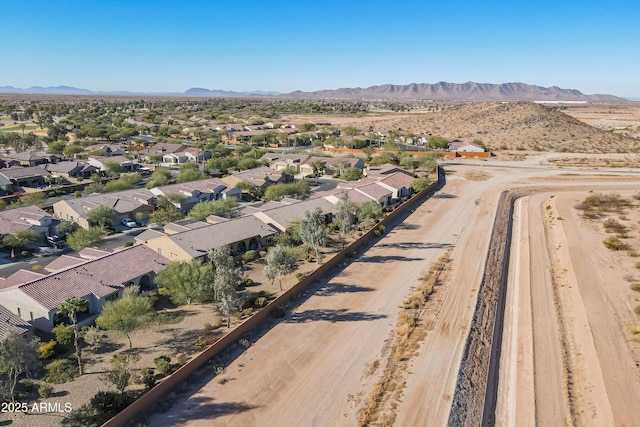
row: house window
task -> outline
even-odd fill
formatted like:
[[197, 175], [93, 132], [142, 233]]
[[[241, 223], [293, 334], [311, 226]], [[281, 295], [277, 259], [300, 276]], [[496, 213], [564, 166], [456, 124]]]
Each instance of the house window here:
[[34, 315], [32, 311], [30, 311], [30, 321], [34, 321]]
[[113, 301], [117, 300], [118, 294], [117, 292], [111, 294], [106, 296], [105, 300], [108, 301]]
[[17, 309], [17, 313], [18, 317], [21, 317], [21, 309], [19, 306]]
[[162, 249], [160, 248], [158, 248], [158, 254], [161, 255], [162, 255]]

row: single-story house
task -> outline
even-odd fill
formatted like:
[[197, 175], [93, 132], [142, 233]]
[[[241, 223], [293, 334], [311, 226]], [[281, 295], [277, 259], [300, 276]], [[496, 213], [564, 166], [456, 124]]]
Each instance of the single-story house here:
[[3, 196], [11, 194], [14, 192], [13, 183], [12, 181], [0, 175], [0, 196]]
[[33, 205], [29, 205], [16, 208], [0, 211], [0, 238], [8, 234], [14, 234], [18, 232], [30, 229], [43, 236], [43, 241], [45, 236], [49, 236], [49, 230], [52, 223], [52, 216], [47, 212]]
[[476, 144], [470, 142], [462, 141], [456, 139], [449, 142], [448, 147], [448, 151], [453, 152], [485, 152], [484, 148]]
[[98, 172], [99, 168], [88, 163], [73, 161], [64, 161], [54, 164], [45, 164], [44, 169], [53, 175], [60, 176], [67, 178], [80, 178], [86, 179], [90, 178], [92, 174]]
[[112, 156], [108, 157], [104, 156], [90, 156], [87, 162], [102, 171], [107, 170], [106, 164], [111, 163], [115, 163], [121, 166], [125, 172], [136, 172], [141, 167], [138, 163], [127, 158], [123, 156]]
[[106, 206], [116, 211], [115, 223], [119, 223], [122, 218], [126, 217], [135, 219], [139, 211], [143, 216], [147, 216], [155, 210], [156, 195], [145, 189], [135, 189], [118, 192], [92, 195], [79, 198], [67, 199], [61, 200], [53, 204], [54, 217], [61, 220], [74, 222], [86, 229], [91, 226], [87, 218], [88, 212], [98, 206]]
[[0, 341], [3, 341], [10, 334], [25, 335], [32, 335], [33, 331], [33, 327], [27, 322], [22, 319], [0, 304]]
[[325, 215], [325, 224], [332, 222], [335, 211], [335, 204], [326, 199], [320, 197], [275, 207], [271, 209], [263, 210], [251, 213], [253, 216], [283, 232], [295, 221], [300, 220], [305, 218], [305, 212], [314, 210], [319, 207]]
[[135, 239], [171, 261], [188, 261], [195, 258], [204, 258], [210, 250], [229, 245], [234, 256], [238, 256], [251, 249], [257, 250], [273, 243], [273, 236], [278, 233], [277, 229], [265, 223], [253, 216], [247, 216], [228, 221], [195, 228], [173, 234], [160, 233], [154, 230], [144, 231]]
[[292, 182], [293, 178], [289, 175], [280, 170], [274, 170], [266, 166], [264, 166], [236, 173], [223, 177], [222, 180], [223, 181], [232, 187], [236, 187], [241, 182], [252, 185], [256, 187], [264, 189], [273, 184], [278, 183], [283, 183]]
[[106, 157], [115, 156], [122, 156], [125, 154], [125, 150], [121, 147], [115, 144], [94, 144], [85, 148], [85, 151], [90, 153], [93, 152], [100, 152], [100, 151], [104, 152]]
[[0, 176], [11, 182], [14, 186], [27, 187], [33, 187], [46, 186], [45, 176], [46, 177], [50, 175], [42, 166], [24, 167], [17, 166], [19, 167], [13, 167], [2, 169], [0, 169]]
[[232, 197], [240, 200], [242, 194], [241, 190], [231, 186], [219, 178], [213, 178], [202, 180], [153, 188], [149, 190], [157, 196], [166, 196], [170, 194], [177, 194], [185, 197], [185, 200], [175, 206], [179, 209], [187, 213], [197, 203], [205, 201], [224, 199]]
[[351, 167], [363, 170], [365, 166], [363, 160], [357, 158], [341, 157], [323, 157], [313, 156], [306, 159], [304, 163], [300, 165], [299, 172], [305, 176], [313, 174], [317, 169], [322, 174], [327, 174], [334, 175], [344, 169]]
[[179, 164], [189, 162], [203, 162], [211, 158], [211, 151], [200, 149], [195, 147], [183, 144], [157, 143], [149, 148], [137, 152], [138, 158], [146, 161], [150, 161], [151, 156], [157, 154], [162, 154], [162, 163], [173, 164]]
[[22, 283], [5, 283], [0, 280], [0, 303], [20, 318], [29, 322], [36, 328], [48, 332], [58, 323], [65, 321], [66, 317], [58, 315], [57, 310], [61, 303], [71, 297], [78, 297], [87, 300], [89, 304], [89, 312], [79, 313], [79, 326], [90, 325], [99, 314], [107, 301], [114, 300], [120, 297], [125, 286], [135, 284], [144, 289], [152, 289], [155, 276], [169, 261], [161, 255], [142, 245], [134, 246], [113, 252], [99, 258], [74, 265], [47, 275], [42, 274], [38, 277], [30, 278]]
[[272, 153], [265, 153], [260, 159], [269, 163], [269, 167], [276, 170], [283, 170], [288, 167], [292, 168], [297, 172], [299, 172], [300, 166], [302, 164], [310, 157], [304, 154], [294, 154]]

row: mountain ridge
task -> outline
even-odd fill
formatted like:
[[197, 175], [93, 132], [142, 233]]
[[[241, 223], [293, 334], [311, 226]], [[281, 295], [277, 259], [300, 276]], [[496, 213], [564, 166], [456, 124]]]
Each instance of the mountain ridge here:
[[607, 94], [587, 95], [576, 89], [564, 89], [557, 86], [545, 87], [518, 82], [500, 83], [502, 84], [468, 82], [464, 83], [452, 83], [441, 81], [433, 84], [425, 83], [412, 83], [404, 85], [387, 84], [365, 87], [331, 89], [307, 92], [299, 90], [287, 93], [257, 90], [240, 92], [193, 87], [183, 92], [141, 92], [119, 91], [95, 91], [63, 85], [50, 87], [34, 86], [26, 89], [16, 88], [12, 86], [0, 86], [0, 93], [9, 94], [49, 94], [72, 95], [140, 95], [206, 97], [266, 97], [322, 99], [365, 100], [387, 100], [406, 101], [419, 100], [480, 102], [481, 101], [501, 101], [505, 102], [518, 101], [565, 102], [627, 102], [631, 100]]
[[326, 99], [351, 99], [374, 100], [426, 100], [449, 101], [536, 101], [559, 102], [565, 101], [572, 102], [628, 102], [628, 99], [606, 94], [586, 95], [575, 89], [563, 89], [556, 86], [546, 87], [514, 82], [498, 84], [469, 82], [459, 84], [440, 81], [434, 84], [422, 83], [413, 83], [405, 85], [386, 84], [364, 88], [344, 88], [309, 92], [297, 91], [280, 95], [284, 97]]

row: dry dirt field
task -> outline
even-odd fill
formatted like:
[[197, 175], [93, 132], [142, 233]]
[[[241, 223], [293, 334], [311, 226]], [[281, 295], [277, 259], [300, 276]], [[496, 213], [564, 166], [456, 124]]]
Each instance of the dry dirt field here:
[[[447, 185], [334, 276], [314, 286], [281, 322], [275, 323], [216, 377], [213, 373], [179, 399], [167, 412], [156, 414], [146, 421], [148, 426], [238, 426], [359, 425], [362, 408], [367, 404], [390, 351], [400, 304], [416, 284], [418, 278], [447, 248], [452, 250], [446, 281], [436, 289], [420, 320], [428, 332], [393, 387], [396, 394], [369, 425], [428, 426], [447, 425], [462, 352], [472, 318], [498, 196], [503, 189], [521, 187], [532, 194], [517, 201], [498, 405], [498, 425], [638, 425], [640, 389], [637, 367], [640, 360], [640, 344], [633, 341], [629, 323], [638, 320], [632, 309], [639, 299], [626, 281], [639, 275], [629, 251], [610, 251], [601, 243], [606, 236], [600, 224], [582, 218], [573, 206], [592, 191], [618, 191], [627, 195], [638, 190], [639, 171], [616, 177], [615, 170], [587, 171], [541, 165], [541, 159], [532, 157], [520, 162], [470, 162], [447, 166]], [[629, 244], [640, 247], [637, 231], [640, 218], [628, 212]]]

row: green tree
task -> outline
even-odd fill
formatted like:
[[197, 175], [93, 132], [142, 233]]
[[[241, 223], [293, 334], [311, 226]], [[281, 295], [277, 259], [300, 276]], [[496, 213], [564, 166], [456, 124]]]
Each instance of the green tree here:
[[241, 305], [242, 299], [240, 295], [240, 290], [244, 283], [241, 269], [236, 266], [235, 262], [230, 254], [230, 247], [226, 245], [217, 248], [209, 252], [208, 256], [215, 268], [214, 291], [215, 299], [220, 303], [219, 306], [222, 314], [227, 317], [227, 326], [230, 326], [230, 317], [234, 310]]
[[280, 290], [282, 291], [282, 278], [296, 270], [296, 258], [286, 247], [279, 245], [275, 245], [268, 250], [265, 259], [264, 274], [272, 284], [277, 277], [279, 281]]
[[358, 168], [354, 167], [349, 167], [345, 169], [341, 175], [341, 178], [347, 181], [354, 181], [358, 180], [363, 177], [362, 176], [362, 170]]
[[257, 199], [261, 198], [264, 194], [264, 190], [263, 189], [259, 187], [246, 182], [238, 182], [235, 186], [235, 188], [237, 188], [245, 192], [249, 193], [250, 196], [256, 199]]
[[98, 326], [108, 330], [112, 330], [122, 334], [128, 339], [129, 349], [133, 348], [131, 338], [134, 333], [145, 327], [150, 323], [153, 312], [152, 304], [148, 298], [139, 295], [139, 286], [130, 286], [125, 289], [121, 298], [114, 301], [108, 301], [105, 305], [100, 316], [95, 320]]
[[160, 153], [155, 153], [150, 155], [149, 156], [149, 160], [151, 163], [155, 165], [160, 164], [163, 160], [163, 155]]
[[113, 384], [119, 392], [124, 396], [126, 388], [130, 383], [130, 381], [134, 364], [139, 361], [140, 357], [137, 353], [123, 352], [113, 356], [111, 360], [111, 368], [105, 372], [101, 378], [105, 382]]
[[164, 270], [160, 271], [156, 276], [155, 281], [159, 288], [159, 293], [168, 296], [174, 304], [180, 305], [185, 304], [190, 304], [194, 302], [201, 303], [207, 302], [213, 300], [213, 294], [214, 272], [210, 265], [203, 263], [199, 259], [195, 259], [187, 262], [183, 261], [174, 261], [169, 263]]
[[309, 184], [305, 181], [299, 181], [291, 183], [281, 183], [270, 185], [266, 190], [264, 194], [266, 200], [276, 200], [285, 197], [300, 197], [305, 196], [309, 194], [310, 190]]
[[412, 186], [415, 191], [419, 192], [423, 190], [429, 186], [430, 182], [428, 178], [429, 177], [423, 176], [418, 178], [417, 178], [412, 182]]
[[177, 183], [182, 183], [200, 180], [207, 178], [205, 175], [198, 170], [198, 164], [194, 163], [186, 163], [180, 166], [178, 176], [176, 180]]
[[146, 186], [148, 188], [152, 188], [167, 185], [172, 177], [171, 173], [168, 169], [162, 168], [157, 168], [150, 176]]
[[31, 229], [27, 229], [25, 230], [19, 231], [13, 234], [8, 234], [3, 238], [2, 242], [6, 245], [12, 248], [17, 249], [22, 249], [42, 239], [41, 235]]
[[382, 218], [383, 214], [383, 210], [380, 204], [374, 201], [369, 201], [360, 205], [358, 211], [358, 222], [361, 223], [369, 221], [371, 222]]
[[346, 238], [354, 233], [357, 225], [358, 219], [357, 215], [358, 211], [358, 207], [354, 202], [350, 200], [346, 191], [343, 192], [339, 200], [336, 204], [336, 213], [335, 217], [339, 224], [339, 230], [342, 241], [342, 246], [344, 247]]
[[321, 255], [320, 248], [326, 244], [325, 223], [324, 215], [321, 209], [319, 207], [314, 210], [305, 212], [305, 218], [300, 221], [300, 237], [303, 243], [316, 252], [316, 260], [318, 264], [321, 262]]
[[189, 213], [189, 215], [192, 219], [200, 221], [205, 220], [208, 216], [213, 215], [219, 216], [227, 213], [239, 205], [238, 201], [234, 196], [229, 198], [202, 202], [195, 204]]
[[67, 236], [67, 243], [73, 250], [77, 252], [87, 247], [93, 247], [99, 245], [103, 241], [104, 233], [99, 227], [90, 227], [87, 229], [83, 229], [81, 228], [72, 233]]
[[65, 141], [55, 141], [50, 143], [49, 143], [47, 148], [47, 152], [53, 154], [62, 154], [66, 146], [67, 145]]
[[89, 211], [87, 214], [87, 220], [92, 224], [98, 224], [103, 232], [105, 228], [108, 224], [110, 226], [116, 215], [117, 214], [115, 210], [106, 206], [97, 206]]
[[104, 164], [107, 175], [112, 176], [117, 176], [125, 171], [124, 167], [121, 164], [114, 161], [106, 161]]
[[0, 373], [6, 377], [6, 382], [8, 386], [8, 395], [13, 403], [15, 398], [14, 391], [19, 378], [22, 374], [34, 371], [40, 366], [39, 351], [38, 353], [39, 341], [38, 337], [29, 338], [10, 332], [0, 343]]
[[27, 193], [21, 196], [19, 200], [21, 204], [28, 205], [35, 205], [41, 207], [46, 197], [45, 192], [34, 192], [30, 193]]
[[59, 313], [68, 316], [72, 323], [74, 331], [74, 344], [78, 363], [79, 375], [83, 375], [82, 354], [79, 340], [78, 319], [78, 313], [86, 311], [89, 309], [89, 305], [88, 301], [77, 297], [70, 297], [61, 303], [61, 305], [57, 308]]

